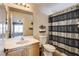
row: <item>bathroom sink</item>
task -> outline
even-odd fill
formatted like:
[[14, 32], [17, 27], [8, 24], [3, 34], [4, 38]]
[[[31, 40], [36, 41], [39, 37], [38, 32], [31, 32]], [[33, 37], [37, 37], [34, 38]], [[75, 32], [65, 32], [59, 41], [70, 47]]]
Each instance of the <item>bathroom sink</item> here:
[[16, 44], [24, 44], [30, 42], [27, 40], [23, 40], [16, 42]]

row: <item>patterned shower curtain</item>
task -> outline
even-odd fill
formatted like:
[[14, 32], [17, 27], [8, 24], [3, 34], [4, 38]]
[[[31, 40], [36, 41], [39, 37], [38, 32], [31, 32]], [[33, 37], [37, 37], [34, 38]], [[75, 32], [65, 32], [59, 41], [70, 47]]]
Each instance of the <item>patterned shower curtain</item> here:
[[78, 28], [79, 22], [78, 24], [79, 20], [79, 4], [78, 4], [74, 6], [73, 6], [59, 12], [53, 14], [49, 16], [49, 43], [55, 46], [56, 46], [56, 47], [59, 51], [63, 52], [68, 55], [72, 56], [77, 55], [79, 55], [79, 26]]

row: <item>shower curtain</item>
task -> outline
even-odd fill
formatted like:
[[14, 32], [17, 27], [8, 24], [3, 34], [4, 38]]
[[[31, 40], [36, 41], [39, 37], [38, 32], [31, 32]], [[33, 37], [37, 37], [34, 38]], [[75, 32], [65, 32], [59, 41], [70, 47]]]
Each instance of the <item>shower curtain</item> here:
[[79, 22], [78, 24], [79, 20], [79, 4], [78, 4], [74, 6], [73, 6], [59, 12], [53, 14], [49, 16], [49, 43], [55, 46], [56, 48], [57, 49], [62, 52], [63, 52], [68, 55], [71, 56], [79, 55], [79, 26], [78, 28]]

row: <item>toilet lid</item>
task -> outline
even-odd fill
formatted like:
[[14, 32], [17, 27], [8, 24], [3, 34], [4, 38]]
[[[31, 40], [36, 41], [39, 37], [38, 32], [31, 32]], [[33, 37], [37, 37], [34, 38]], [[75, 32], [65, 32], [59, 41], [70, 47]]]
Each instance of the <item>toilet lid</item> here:
[[54, 52], [56, 48], [53, 46], [49, 44], [44, 44], [46, 45], [43, 45], [46, 50], [50, 52]]

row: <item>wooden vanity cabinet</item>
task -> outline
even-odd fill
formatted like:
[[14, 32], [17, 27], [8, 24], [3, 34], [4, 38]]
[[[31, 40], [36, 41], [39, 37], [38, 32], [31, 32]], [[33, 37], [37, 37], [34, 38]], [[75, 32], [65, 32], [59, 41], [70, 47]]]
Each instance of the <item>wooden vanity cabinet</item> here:
[[9, 52], [8, 50], [7, 56], [39, 56], [39, 43], [35, 43], [35, 44], [30, 45], [26, 47], [15, 49], [17, 50], [11, 51]]

